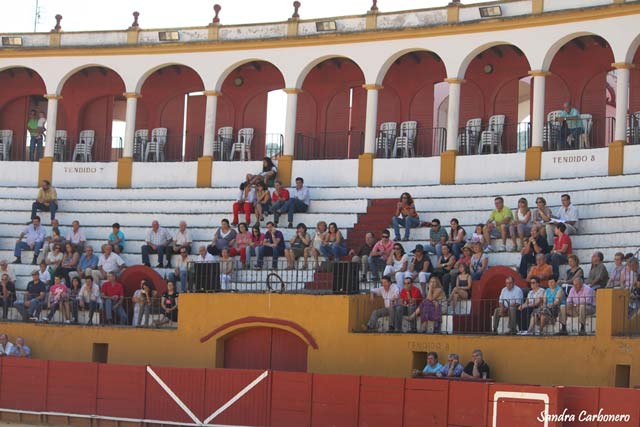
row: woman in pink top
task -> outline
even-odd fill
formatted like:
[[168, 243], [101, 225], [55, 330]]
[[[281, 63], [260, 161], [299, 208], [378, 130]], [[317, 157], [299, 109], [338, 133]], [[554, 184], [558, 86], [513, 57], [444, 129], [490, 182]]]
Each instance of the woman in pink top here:
[[62, 278], [60, 275], [56, 275], [54, 279], [54, 285], [50, 287], [48, 298], [49, 311], [46, 320], [51, 322], [56, 312], [60, 307], [64, 318], [64, 323], [70, 323], [70, 314], [69, 305], [67, 300], [68, 292], [66, 285], [62, 282]]
[[264, 239], [264, 234], [261, 232], [259, 227], [253, 227], [251, 231], [251, 241], [249, 245], [245, 250], [246, 258], [246, 263], [245, 267], [251, 269], [251, 257], [256, 254], [256, 248], [262, 244]]
[[240, 254], [240, 258], [243, 268], [246, 268], [246, 264], [247, 248], [251, 246], [252, 240], [252, 234], [248, 230], [246, 223], [240, 223], [238, 226], [238, 233], [235, 240], [235, 244], [236, 248]]

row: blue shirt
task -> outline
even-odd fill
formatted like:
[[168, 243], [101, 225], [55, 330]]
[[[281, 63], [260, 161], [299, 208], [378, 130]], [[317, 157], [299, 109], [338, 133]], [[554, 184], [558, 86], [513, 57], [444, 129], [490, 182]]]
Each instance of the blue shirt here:
[[[122, 240], [120, 242], [118, 245], [119, 246], [123, 249], [124, 249], [125, 237], [123, 232], [122, 231], [118, 231], [117, 233], [117, 237]], [[113, 232], [109, 235], [108, 239], [110, 242], [114, 242], [115, 240], [115, 236]]]
[[[458, 363], [454, 369], [452, 377], [460, 377], [464, 369], [461, 363]], [[442, 376], [448, 376], [449, 368], [449, 363], [445, 364], [440, 371], [440, 372]]]
[[[558, 116], [563, 118], [570, 117], [579, 117], [580, 115], [579, 111], [575, 108], [571, 108], [571, 109], [568, 113], [564, 110], [561, 111]], [[582, 128], [582, 120], [578, 119], [568, 119], [570, 120], [566, 120], [567, 127], [570, 129]]]
[[[10, 354], [10, 356], [21, 357], [23, 356], [17, 346], [14, 345], [14, 346]], [[25, 353], [24, 357], [29, 358], [31, 357], [31, 349], [27, 345], [23, 345], [22, 347]]]
[[[545, 292], [546, 302], [549, 306], [553, 304], [556, 298], [558, 292], [562, 289], [560, 286], [556, 286], [555, 290], [553, 291], [552, 292], [551, 288], [547, 288]], [[564, 294], [563, 297], [561, 301], [561, 305], [564, 305], [566, 302], [566, 297]]]
[[99, 260], [97, 256], [93, 253], [88, 259], [85, 254], [80, 258], [78, 266], [80, 270], [84, 270], [88, 268], [97, 269]]
[[443, 366], [438, 362], [432, 367], [427, 363], [422, 372], [425, 374], [434, 374], [434, 376], [438, 372], [442, 370]]

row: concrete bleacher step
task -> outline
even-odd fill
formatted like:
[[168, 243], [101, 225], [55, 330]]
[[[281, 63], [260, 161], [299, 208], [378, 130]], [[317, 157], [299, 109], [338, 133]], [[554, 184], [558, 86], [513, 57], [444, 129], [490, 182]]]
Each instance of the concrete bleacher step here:
[[[578, 335], [580, 328], [578, 317], [573, 317], [567, 317], [567, 322], [566, 327], [568, 335]], [[596, 330], [596, 315], [586, 316], [585, 331], [589, 336], [595, 334]], [[509, 322], [508, 317], [501, 317], [498, 322], [498, 335], [506, 335], [511, 333], [511, 329], [509, 327]], [[558, 320], [552, 325], [546, 325], [541, 335], [552, 335], [561, 331], [561, 324], [559, 320]], [[540, 334], [540, 328], [536, 325], [535, 330], [535, 334]], [[519, 332], [520, 328], [516, 331]], [[492, 317], [492, 323], [493, 321], [493, 315]], [[527, 328], [528, 326], [528, 320], [527, 322]]]
[[[443, 315], [442, 317], [440, 331], [435, 331], [435, 322], [431, 321], [424, 323], [421, 322], [419, 318], [415, 321], [416, 327], [416, 333], [426, 333], [431, 334], [436, 333], [453, 334], [453, 315]], [[389, 317], [378, 318], [376, 331], [382, 333], [389, 332], [389, 324], [390, 320]], [[408, 316], [403, 316], [402, 325], [402, 333], [409, 333], [412, 327], [412, 323], [408, 318]]]

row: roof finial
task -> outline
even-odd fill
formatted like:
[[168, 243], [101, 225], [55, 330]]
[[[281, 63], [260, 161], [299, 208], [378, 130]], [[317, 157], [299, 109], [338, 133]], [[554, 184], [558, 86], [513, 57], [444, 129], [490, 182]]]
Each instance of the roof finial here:
[[220, 22], [219, 13], [221, 9], [221, 7], [219, 4], [215, 4], [213, 7], [215, 14], [215, 15], [212, 22], [214, 24], [216, 24]]
[[139, 29], [138, 16], [139, 18], [140, 13], [136, 11], [134, 11], [133, 14], [134, 20], [132, 24], [129, 29], [131, 30], [135, 30]]
[[56, 16], [55, 14], [56, 24], [52, 31], [55, 32], [59, 32], [61, 31], [61, 27], [60, 23], [63, 17], [59, 14], [57, 14]]
[[378, 11], [377, 2], [377, 0], [373, 0], [372, 3], [372, 5], [370, 9], [372, 11]]
[[298, 1], [294, 1], [293, 4], [294, 8], [294, 12], [292, 16], [292, 18], [298, 18], [300, 17], [298, 11], [301, 5], [302, 4]]

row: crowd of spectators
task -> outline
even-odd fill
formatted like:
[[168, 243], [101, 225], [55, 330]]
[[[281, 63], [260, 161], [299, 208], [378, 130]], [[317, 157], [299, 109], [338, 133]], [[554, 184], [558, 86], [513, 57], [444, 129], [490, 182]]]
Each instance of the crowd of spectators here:
[[471, 360], [463, 367], [458, 354], [452, 353], [448, 355], [447, 361], [444, 365], [439, 362], [437, 352], [428, 352], [426, 356], [426, 365], [422, 370], [416, 369], [412, 371], [413, 378], [426, 377], [444, 377], [470, 379], [491, 379], [490, 368], [484, 359], [481, 349], [473, 349], [471, 356]]

